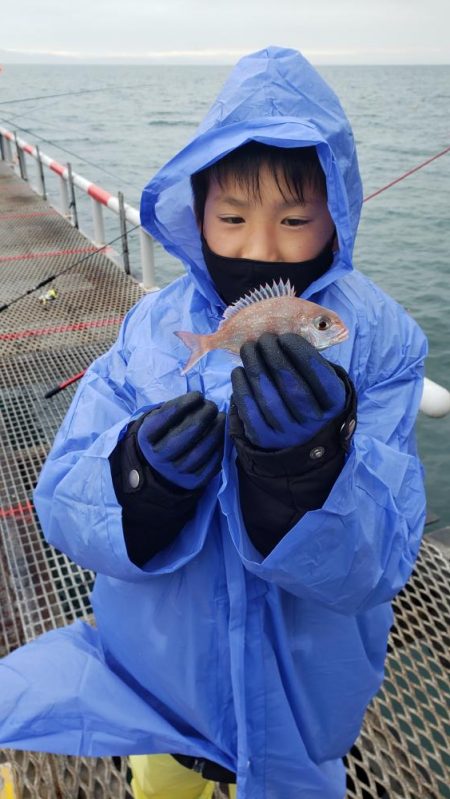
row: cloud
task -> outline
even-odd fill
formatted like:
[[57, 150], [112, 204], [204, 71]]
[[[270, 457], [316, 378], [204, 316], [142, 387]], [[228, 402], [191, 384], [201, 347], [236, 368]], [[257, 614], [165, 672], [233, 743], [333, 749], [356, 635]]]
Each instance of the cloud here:
[[263, 8], [260, 0], [229, 0], [223, 5], [206, 0], [97, 0], [80, 0], [69, 6], [59, 0], [21, 0], [20, 4], [10, 3], [2, 12], [2, 31], [6, 47], [4, 60], [23, 58], [81, 60], [93, 62], [126, 61], [133, 63], [231, 63], [242, 55], [273, 44], [299, 49], [314, 61], [326, 63], [386, 63], [450, 63], [450, 0], [379, 0], [375, 3], [362, 0], [281, 0]]
[[[23, 59], [29, 62], [35, 59], [40, 62], [50, 62], [54, 61], [100, 63], [158, 63], [165, 64], [176, 63], [233, 64], [240, 58], [257, 48], [227, 49], [183, 49], [161, 50], [106, 50], [102, 51], [22, 48], [10, 48], [0, 51], [0, 60], [6, 63], [11, 59], [16, 63]], [[348, 47], [335, 48], [302, 48], [302, 53], [311, 61], [318, 64], [413, 63], [417, 62], [428, 63], [445, 63], [445, 54], [441, 47], [423, 47], [420, 51], [414, 46], [392, 47]]]
[[12, 54], [61, 56], [75, 58], [87, 57], [96, 58], [96, 57], [134, 59], [157, 58], [202, 57], [206, 58], [223, 56], [230, 57], [245, 55], [248, 51], [246, 50], [207, 49], [203, 50], [199, 49], [191, 50], [169, 50], [136, 52], [136, 50], [128, 51], [102, 51], [101, 57], [98, 50], [90, 52], [86, 51], [60, 50], [29, 49], [9, 48], [2, 51], [3, 53]]

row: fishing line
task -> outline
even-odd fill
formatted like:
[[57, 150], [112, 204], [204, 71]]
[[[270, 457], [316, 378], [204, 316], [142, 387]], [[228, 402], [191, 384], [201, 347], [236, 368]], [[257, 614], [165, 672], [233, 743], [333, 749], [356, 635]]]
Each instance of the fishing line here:
[[[88, 93], [95, 93], [113, 91], [128, 90], [138, 88], [147, 88], [154, 84], [135, 84], [131, 86], [123, 86], [105, 87], [97, 89], [76, 91], [40, 96], [4, 101], [0, 101], [0, 106], [7, 104], [64, 97], [82, 95]], [[29, 128], [26, 128], [16, 125], [19, 130], [29, 133], [44, 142], [51, 145], [89, 165], [94, 167], [115, 180], [127, 185], [135, 187], [135, 184], [128, 180], [119, 176], [113, 174], [104, 168], [95, 163], [60, 145], [37, 134]], [[8, 119], [2, 116], [2, 121], [6, 122], [10, 122], [21, 116], [25, 116], [27, 112], [15, 115]], [[29, 111], [33, 111], [36, 106]]]
[[25, 292], [4, 305], [0, 306], [0, 313], [6, 310], [20, 300], [38, 290], [67, 272], [100, 252], [116, 242], [124, 238], [137, 229], [142, 227], [138, 224], [127, 230], [126, 234], [121, 234], [92, 252], [76, 261], [64, 269], [43, 280], [34, 287]]
[[[39, 105], [35, 105], [30, 108], [25, 112], [15, 113], [9, 116], [10, 122], [18, 118], [25, 116], [32, 119], [32, 113], [38, 108], [42, 110], [42, 106], [40, 103]], [[49, 109], [59, 104], [59, 100], [54, 100], [52, 103], [46, 104], [44, 109], [46, 113]], [[42, 123], [40, 119], [36, 119], [35, 121]]]
[[102, 89], [86, 90], [75, 91], [41, 96], [37, 96], [25, 98], [21, 98], [10, 100], [0, 102], [0, 105], [11, 104], [22, 102], [32, 101], [37, 100], [42, 100], [62, 97], [67, 96], [71, 96], [106, 91], [116, 88], [111, 86], [109, 89], [106, 87]]
[[81, 95], [88, 93], [96, 93], [110, 91], [116, 91], [124, 89], [129, 90], [127, 89], [142, 88], [151, 86], [154, 84], [136, 84], [131, 86], [117, 86], [98, 88], [100, 89], [84, 90], [74, 91], [49, 95], [39, 96], [9, 100], [0, 102], [0, 105], [38, 100], [42, 100], [67, 96]]
[[[19, 125], [15, 125], [16, 128], [23, 132], [30, 134], [41, 141], [45, 142], [45, 143], [55, 147], [89, 165], [94, 167], [110, 177], [114, 178], [115, 182], [119, 181], [135, 188], [135, 184], [128, 180], [119, 176], [115, 175], [99, 165], [58, 144], [41, 136], [33, 131], [32, 129], [23, 127]], [[11, 120], [1, 115], [0, 120], [8, 124]]]

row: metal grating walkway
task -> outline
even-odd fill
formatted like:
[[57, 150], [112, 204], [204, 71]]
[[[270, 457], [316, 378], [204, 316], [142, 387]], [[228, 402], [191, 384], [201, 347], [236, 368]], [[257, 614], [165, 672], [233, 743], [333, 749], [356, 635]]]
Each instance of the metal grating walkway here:
[[[0, 305], [12, 303], [0, 316], [0, 543], [0, 657], [48, 629], [90, 616], [89, 592], [94, 576], [77, 566], [43, 540], [31, 502], [32, 491], [43, 462], [75, 391], [75, 385], [48, 400], [43, 397], [47, 391], [83, 369], [110, 346], [116, 337], [121, 319], [142, 294], [140, 287], [102, 254], [90, 255], [96, 248], [0, 161], [0, 264], [1, 278]], [[18, 795], [23, 799], [79, 799], [124, 798], [129, 795], [126, 783], [126, 762], [122, 760], [61, 757], [35, 753], [2, 751], [0, 761], [11, 763]], [[57, 300], [43, 304], [38, 297], [51, 286], [57, 289]], [[45, 288], [26, 294], [38, 284], [62, 271]]]
[[[40, 281], [70, 267], [67, 273], [48, 284], [58, 289], [57, 300], [42, 305], [38, 292], [31, 293], [0, 314], [0, 466], [2, 477], [0, 488], [0, 657], [47, 629], [69, 623], [79, 617], [90, 618], [89, 591], [93, 577], [44, 542], [31, 504], [32, 490], [44, 459], [74, 393], [74, 385], [47, 401], [44, 392], [83, 369], [115, 340], [120, 319], [142, 293], [138, 285], [101, 254], [86, 258], [93, 246], [0, 162], [0, 235], [1, 305], [32, 289]], [[386, 679], [382, 691], [369, 708], [362, 734], [347, 759], [348, 799], [450, 799], [450, 758], [448, 744], [450, 736], [450, 565], [440, 552], [425, 541], [413, 579], [395, 602], [396, 624], [391, 636]], [[75, 758], [5, 751], [0, 752], [0, 765], [7, 760], [11, 764], [21, 799], [99, 799], [129, 796], [125, 778], [125, 760]]]

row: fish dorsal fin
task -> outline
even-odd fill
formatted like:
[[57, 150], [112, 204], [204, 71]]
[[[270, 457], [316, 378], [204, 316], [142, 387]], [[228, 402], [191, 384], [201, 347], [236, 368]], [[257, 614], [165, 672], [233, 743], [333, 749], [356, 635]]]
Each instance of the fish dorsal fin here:
[[247, 294], [240, 298], [234, 303], [225, 309], [221, 325], [243, 309], [262, 300], [285, 297], [296, 297], [296, 292], [295, 287], [291, 286], [290, 281], [283, 282], [280, 278], [278, 283], [274, 280], [271, 286], [267, 283], [263, 286], [261, 285], [257, 288], [252, 290]]

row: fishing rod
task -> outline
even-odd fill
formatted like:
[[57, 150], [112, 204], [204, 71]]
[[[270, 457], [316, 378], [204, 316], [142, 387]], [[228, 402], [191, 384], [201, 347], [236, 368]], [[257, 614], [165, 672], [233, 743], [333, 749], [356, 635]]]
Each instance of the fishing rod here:
[[[0, 307], [0, 312], [5, 310], [16, 302], [41, 288], [58, 277], [64, 274], [75, 266], [87, 260], [112, 244], [123, 238], [125, 234], [122, 234], [91, 253], [75, 262], [65, 269], [42, 281], [36, 286], [13, 300], [9, 303]], [[82, 378], [86, 371], [86, 368], [75, 375], [65, 380], [45, 393], [43, 398], [48, 399], [55, 395], [77, 381]], [[127, 235], [141, 226], [137, 225], [127, 231]]]
[[48, 399], [55, 395], [83, 377], [86, 371], [86, 368], [80, 372], [72, 377], [67, 379], [53, 388], [48, 391], [44, 394], [44, 398]]
[[0, 313], [10, 308], [14, 304], [29, 295], [40, 289], [49, 283], [55, 280], [77, 266], [100, 252], [116, 242], [121, 240], [140, 227], [140, 225], [138, 224], [129, 229], [126, 233], [120, 234], [116, 237], [98, 248], [96, 248], [91, 252], [59, 272], [55, 273], [51, 276], [43, 280], [33, 287], [4, 305], [0, 306]]
[[430, 158], [426, 160], [417, 166], [409, 170], [403, 174], [387, 184], [383, 187], [377, 190], [364, 198], [363, 202], [366, 202], [382, 193], [382, 192], [395, 185], [432, 162], [437, 159], [450, 152], [450, 145], [443, 150], [437, 154]]

